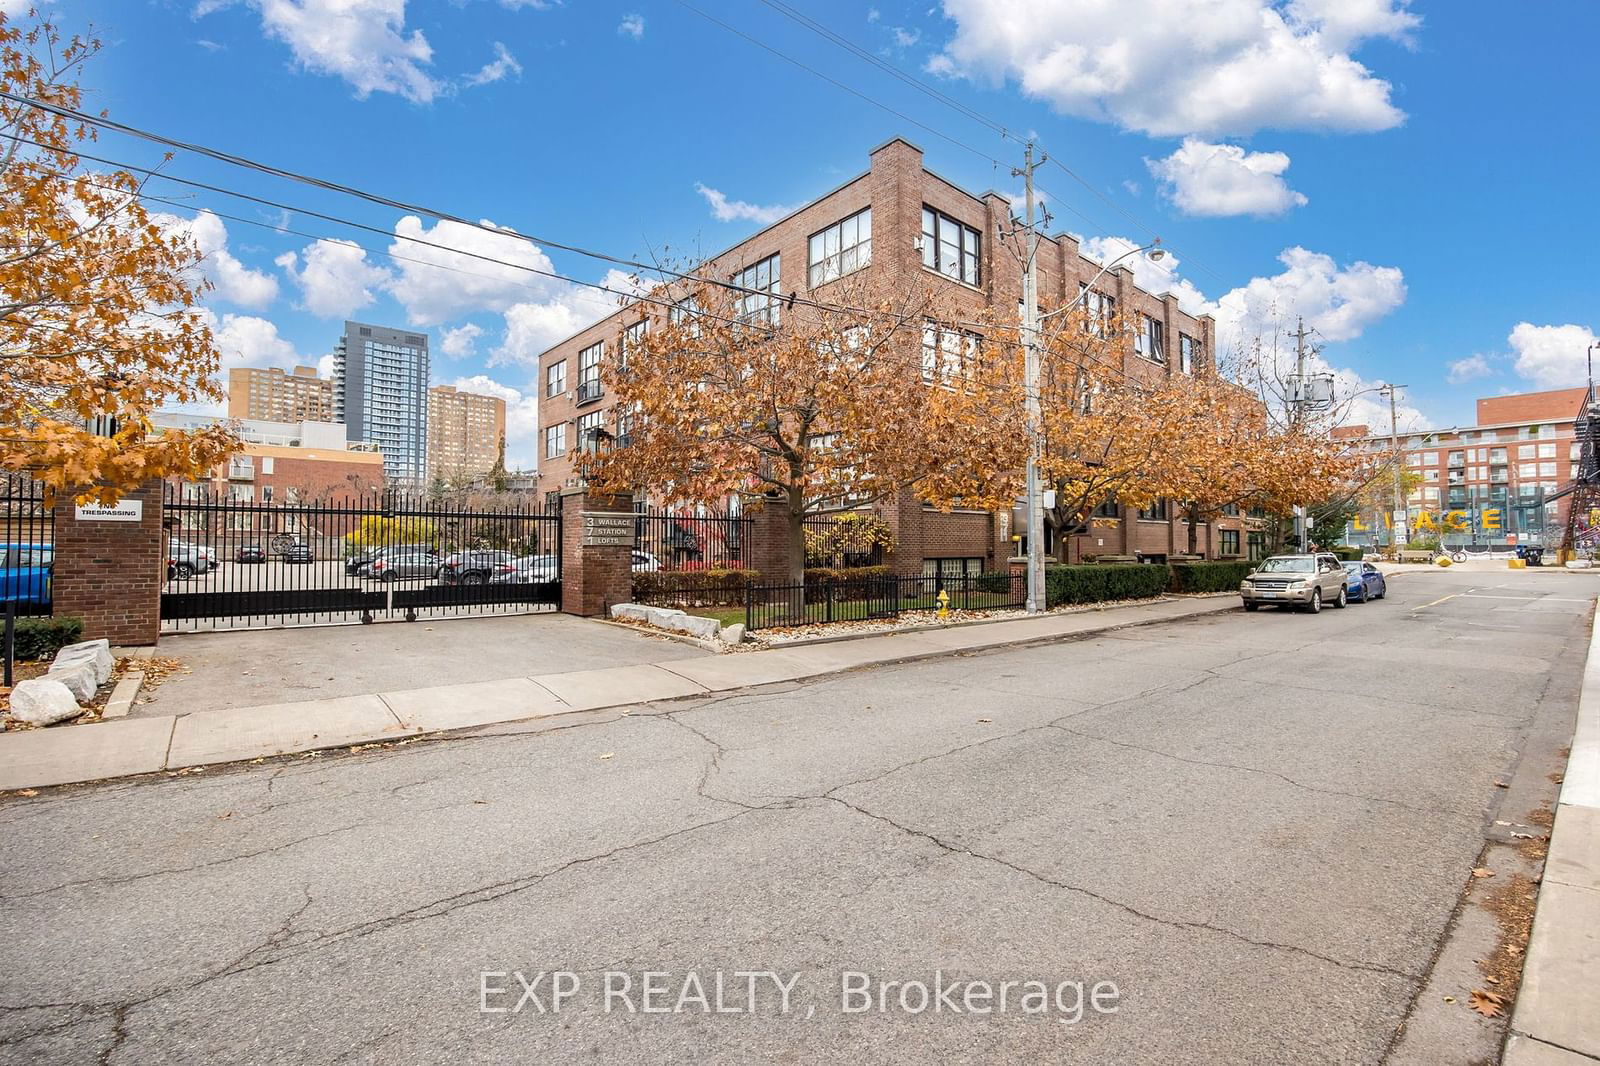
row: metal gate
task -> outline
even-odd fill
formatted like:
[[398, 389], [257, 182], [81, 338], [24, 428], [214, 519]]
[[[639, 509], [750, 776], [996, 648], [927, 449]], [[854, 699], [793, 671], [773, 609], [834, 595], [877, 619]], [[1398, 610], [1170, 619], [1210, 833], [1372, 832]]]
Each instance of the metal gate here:
[[0, 478], [0, 605], [9, 606], [16, 615], [51, 615], [51, 580], [53, 572], [54, 528], [53, 512], [46, 503], [44, 486], [26, 474], [9, 473]]
[[163, 628], [238, 628], [292, 624], [319, 624], [457, 614], [519, 613], [556, 609], [560, 603], [561, 519], [530, 504], [508, 504], [496, 498], [446, 498], [398, 492], [306, 500], [291, 489], [276, 500], [273, 488], [263, 486], [258, 500], [251, 485], [220, 493], [208, 486], [167, 484], [165, 504], [169, 563], [161, 598]]

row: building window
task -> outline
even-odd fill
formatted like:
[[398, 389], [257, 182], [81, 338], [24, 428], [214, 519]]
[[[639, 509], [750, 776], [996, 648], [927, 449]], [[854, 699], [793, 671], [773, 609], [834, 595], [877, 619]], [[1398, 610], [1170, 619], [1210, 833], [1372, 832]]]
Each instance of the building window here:
[[970, 379], [975, 369], [978, 352], [978, 339], [976, 335], [957, 330], [940, 327], [932, 322], [925, 322], [923, 330], [922, 372], [924, 382], [951, 386], [958, 381]]
[[1238, 556], [1240, 552], [1240, 531], [1233, 529], [1223, 529], [1219, 531], [1220, 555]]
[[696, 298], [692, 295], [675, 301], [669, 310], [669, 325], [684, 328], [693, 336], [699, 336], [699, 321], [702, 311]]
[[1097, 505], [1093, 512], [1093, 517], [1107, 519], [1115, 519], [1120, 518], [1120, 506], [1114, 496], [1108, 496]]
[[1186, 374], [1192, 374], [1194, 370], [1198, 348], [1198, 343], [1196, 339], [1184, 333], [1180, 333], [1180, 370]]
[[923, 558], [923, 576], [934, 578], [938, 582], [959, 579], [980, 574], [983, 568], [983, 559], [978, 557], [965, 558]]
[[760, 322], [775, 326], [779, 318], [780, 290], [780, 254], [774, 254], [734, 274], [731, 280], [741, 290], [735, 297], [735, 316], [742, 322]]
[[577, 401], [581, 403], [599, 399], [602, 394], [600, 379], [600, 365], [604, 350], [604, 342], [600, 341], [579, 351], [578, 359]]
[[622, 332], [619, 347], [619, 356], [618, 360], [619, 368], [626, 368], [632, 352], [636, 350], [642, 341], [647, 330], [647, 320], [641, 320], [625, 328]]
[[546, 427], [544, 432], [545, 440], [545, 458], [549, 459], [560, 457], [566, 453], [566, 423]]
[[1237, 503], [1230, 503], [1222, 506], [1220, 512], [1222, 516], [1231, 517], [1237, 517], [1240, 513], [1240, 509]]
[[1146, 315], [1140, 315], [1139, 327], [1135, 336], [1135, 349], [1138, 354], [1155, 362], [1164, 362], [1165, 358], [1164, 350], [1163, 325], [1161, 321]]
[[1116, 301], [1115, 297], [1090, 289], [1086, 283], [1079, 282], [1079, 298], [1085, 310], [1084, 330], [1098, 336], [1105, 335], [1116, 315]]
[[1250, 561], [1258, 561], [1266, 557], [1266, 536], [1264, 532], [1258, 531], [1248, 532], [1247, 539], [1248, 557]]
[[563, 359], [547, 367], [547, 383], [546, 394], [547, 398], [553, 398], [562, 395], [566, 390], [566, 360]]
[[1164, 521], [1168, 518], [1167, 499], [1163, 498], [1155, 501], [1150, 505], [1139, 510], [1138, 516], [1141, 520]]
[[871, 264], [871, 209], [869, 207], [811, 236], [808, 243], [808, 286], [814, 288]]
[[922, 254], [924, 265], [946, 276], [973, 286], [981, 285], [981, 269], [980, 265], [981, 237], [977, 230], [925, 205], [923, 209]]
[[579, 417], [576, 423], [576, 433], [575, 446], [579, 451], [594, 452], [598, 451], [599, 436], [603, 426], [604, 412], [596, 411]]

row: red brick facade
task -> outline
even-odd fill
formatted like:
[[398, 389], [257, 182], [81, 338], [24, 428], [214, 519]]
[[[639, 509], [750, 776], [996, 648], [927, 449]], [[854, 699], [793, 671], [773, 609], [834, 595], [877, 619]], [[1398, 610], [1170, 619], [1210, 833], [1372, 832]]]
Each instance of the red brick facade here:
[[165, 577], [167, 554], [163, 520], [162, 482], [154, 481], [123, 496], [123, 501], [140, 501], [143, 514], [138, 522], [77, 519], [74, 499], [69, 494], [59, 497], [54, 508], [54, 563], [51, 584], [54, 615], [81, 618], [84, 639], [108, 638], [113, 645], [154, 645], [159, 632], [159, 597]]
[[589, 617], [604, 616], [612, 604], [631, 602], [632, 597], [632, 544], [583, 546], [585, 512], [632, 513], [632, 498], [627, 496], [592, 495], [582, 489], [568, 489], [561, 492], [562, 539], [561, 554], [561, 610], [566, 613]]
[[[1012, 204], [995, 191], [974, 196], [924, 168], [922, 150], [898, 137], [871, 152], [869, 170], [704, 264], [699, 272], [714, 277], [730, 277], [740, 268], [779, 254], [780, 291], [826, 300], [830, 283], [809, 286], [808, 243], [810, 236], [871, 206], [871, 264], [860, 269], [873, 283], [897, 291], [930, 281], [939, 286], [963, 314], [1016, 309], [1021, 297], [1021, 266], [999, 240], [1000, 231], [1012, 228]], [[600, 412], [600, 426], [611, 434], [618, 431], [604, 383], [580, 391], [580, 352], [600, 343], [613, 353], [624, 329], [660, 311], [632, 308], [620, 311], [551, 348], [540, 359], [541, 472], [550, 488], [576, 484], [572, 458], [579, 448], [578, 419]], [[920, 572], [926, 559], [979, 559], [998, 567], [1012, 551], [1010, 514], [942, 513], [911, 499], [886, 501], [874, 508], [893, 525], [899, 546], [894, 563], [903, 572]], [[1149, 293], [1135, 286], [1132, 271], [1123, 265], [1101, 277], [1094, 287], [1128, 316], [1145, 315], [1162, 323], [1166, 356], [1161, 362], [1136, 354], [1131, 339], [1123, 358], [1122, 373], [1145, 378], [1181, 373], [1181, 338], [1192, 339], [1194, 369], [1215, 364], [1215, 328], [1210, 316], [1193, 317], [1179, 309], [1176, 295]], [[981, 234], [979, 284], [969, 285], [925, 267], [921, 253], [922, 215], [925, 205], [976, 230]], [[1048, 311], [1078, 298], [1079, 288], [1097, 276], [1102, 265], [1082, 255], [1076, 238], [1062, 234], [1042, 238], [1038, 255], [1040, 305]], [[1161, 531], [1139, 531], [1127, 548], [1164, 556], [1188, 541], [1176, 525]], [[562, 435], [562, 451], [556, 455], [545, 436], [552, 428]], [[556, 389], [552, 390], [551, 369], [559, 365]], [[1073, 544], [1072, 554], [1091, 549]]]

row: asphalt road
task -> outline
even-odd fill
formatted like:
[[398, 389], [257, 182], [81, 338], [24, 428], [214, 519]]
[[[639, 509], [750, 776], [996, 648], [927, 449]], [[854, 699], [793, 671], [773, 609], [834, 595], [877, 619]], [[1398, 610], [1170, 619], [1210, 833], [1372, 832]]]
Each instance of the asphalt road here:
[[[1306, 1063], [1384, 1062], [1429, 972], [1506, 790], [1494, 787], [1570, 728], [1595, 581], [1572, 575], [1440, 573], [1396, 577], [1388, 601], [1312, 616], [1238, 612], [1074, 642], [872, 669], [805, 684], [552, 721], [533, 729], [0, 800], [5, 861], [0, 871], [0, 1056], [9, 1062], [857, 1062]], [[1419, 1062], [1481, 1061], [1483, 1048], [1460, 1042], [1408, 1051]], [[579, 989], [555, 1013], [544, 971], [574, 971]], [[844, 1013], [841, 982], [869, 981], [871, 1008]], [[937, 972], [968, 984], [917, 1011]], [[521, 998], [520, 970], [547, 1014]], [[706, 999], [683, 994], [692, 971]]]

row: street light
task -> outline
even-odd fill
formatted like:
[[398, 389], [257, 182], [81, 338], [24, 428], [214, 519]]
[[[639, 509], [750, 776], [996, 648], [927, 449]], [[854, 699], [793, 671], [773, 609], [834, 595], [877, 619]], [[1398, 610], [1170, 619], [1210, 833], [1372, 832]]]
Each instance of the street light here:
[[1026, 508], [1028, 549], [1026, 611], [1031, 614], [1043, 610], [1046, 603], [1043, 568], [1043, 520], [1039, 479], [1039, 464], [1042, 457], [1042, 420], [1039, 397], [1039, 362], [1037, 352], [1037, 335], [1040, 324], [1049, 318], [1070, 310], [1086, 298], [1100, 278], [1124, 260], [1144, 252], [1153, 263], [1165, 255], [1158, 238], [1150, 244], [1132, 249], [1111, 260], [1065, 305], [1043, 316], [1037, 314], [1034, 268], [1035, 237], [1032, 228], [1032, 203], [1030, 182], [1028, 207], [1029, 245], [1024, 261], [1024, 284], [1023, 335], [1025, 363], [1025, 398], [1029, 453], [1026, 471]]

